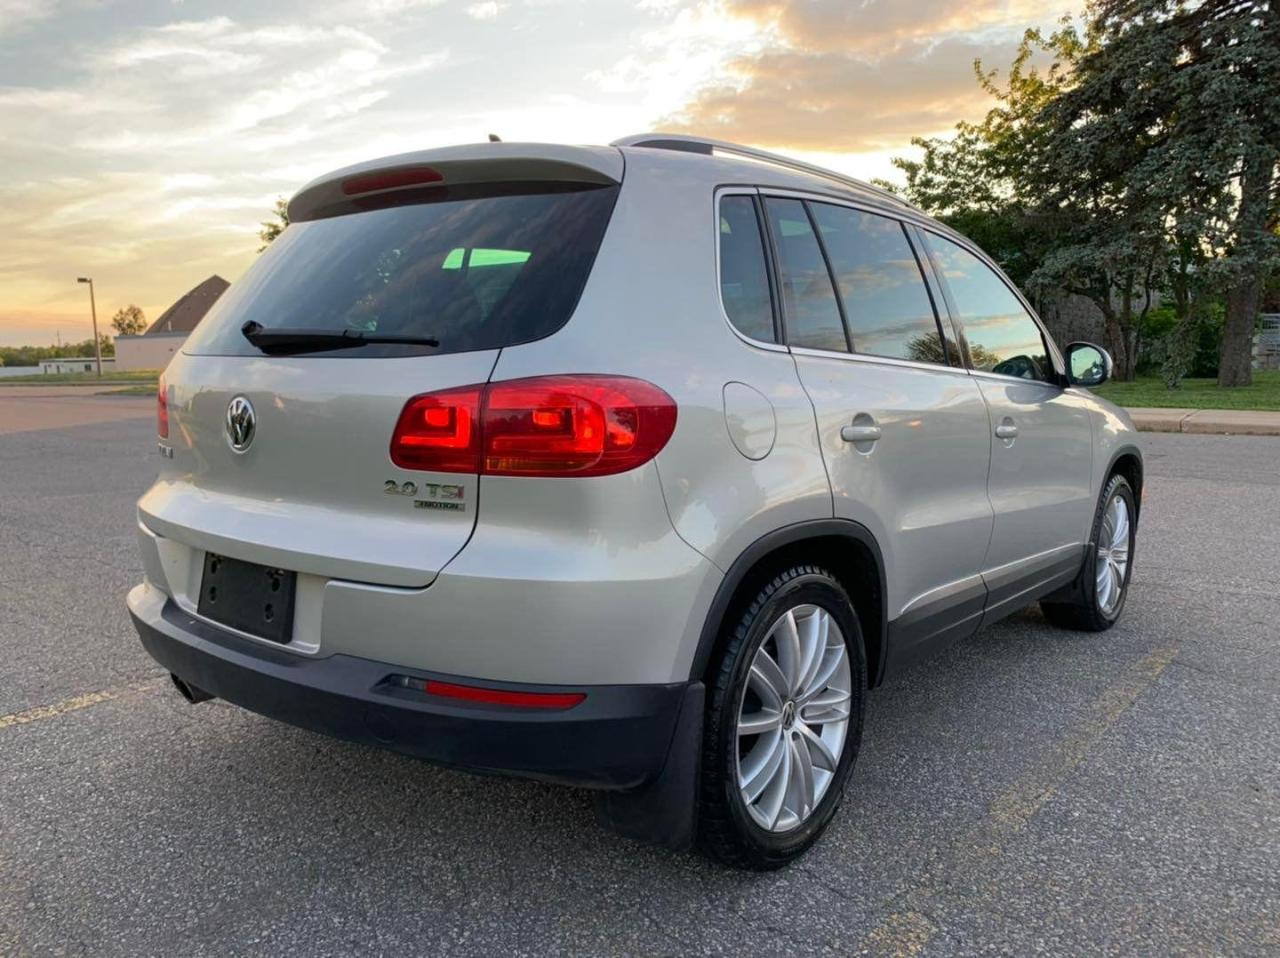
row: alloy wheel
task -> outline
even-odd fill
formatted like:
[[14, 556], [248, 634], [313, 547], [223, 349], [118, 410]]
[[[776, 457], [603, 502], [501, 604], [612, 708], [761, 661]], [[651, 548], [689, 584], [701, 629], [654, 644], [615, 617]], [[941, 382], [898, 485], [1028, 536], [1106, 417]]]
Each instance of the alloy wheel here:
[[1097, 560], [1095, 565], [1096, 595], [1099, 610], [1108, 617], [1114, 614], [1123, 596], [1129, 559], [1130, 521], [1129, 508], [1125, 499], [1119, 495], [1114, 495], [1107, 506], [1098, 539]]
[[788, 609], [773, 623], [754, 656], [737, 718], [737, 778], [742, 800], [755, 823], [769, 832], [784, 832], [799, 826], [811, 816], [834, 779], [846, 741], [852, 700], [850, 663], [844, 635], [829, 612], [817, 605], [805, 604]]

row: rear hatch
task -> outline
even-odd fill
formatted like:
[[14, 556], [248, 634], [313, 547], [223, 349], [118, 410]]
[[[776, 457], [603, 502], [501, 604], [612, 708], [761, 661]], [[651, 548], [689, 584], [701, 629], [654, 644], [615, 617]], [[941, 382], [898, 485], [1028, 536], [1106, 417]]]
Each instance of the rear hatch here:
[[307, 186], [290, 205], [291, 224], [202, 321], [162, 380], [168, 416], [160, 479], [139, 503], [141, 519], [153, 532], [190, 547], [303, 573], [405, 587], [424, 587], [466, 543], [476, 522], [478, 475], [407, 470], [392, 463], [388, 449], [400, 412], [413, 395], [488, 381], [501, 348], [551, 335], [569, 319], [579, 299], [612, 211], [622, 173], [618, 151], [498, 144], [426, 153], [345, 170]]

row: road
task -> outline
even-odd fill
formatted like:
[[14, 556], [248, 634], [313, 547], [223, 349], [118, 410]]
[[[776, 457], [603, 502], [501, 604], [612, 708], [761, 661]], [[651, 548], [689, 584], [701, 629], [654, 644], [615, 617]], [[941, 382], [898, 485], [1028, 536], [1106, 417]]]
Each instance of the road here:
[[43, 427], [0, 434], [0, 867], [0, 955], [633, 954], [1277, 954], [1280, 937], [1280, 439], [1143, 434], [1149, 477], [1132, 594], [1122, 625], [1101, 637], [1052, 630], [1034, 608], [977, 635], [871, 695], [864, 745], [845, 804], [823, 841], [795, 868], [769, 875], [734, 874], [696, 857], [639, 846], [598, 829], [587, 793], [453, 772], [293, 729], [218, 702], [187, 706], [140, 649], [123, 608], [123, 594], [142, 574], [134, 548], [132, 504], [155, 470], [150, 401], [123, 397], [90, 401], [91, 423], [67, 428], [60, 412]]

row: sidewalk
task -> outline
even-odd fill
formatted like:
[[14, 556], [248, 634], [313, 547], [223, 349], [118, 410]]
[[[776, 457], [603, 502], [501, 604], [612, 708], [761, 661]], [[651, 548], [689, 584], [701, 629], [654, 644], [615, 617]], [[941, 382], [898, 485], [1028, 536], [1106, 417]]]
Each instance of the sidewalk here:
[[1280, 436], [1280, 411], [1227, 410], [1172, 408], [1128, 407], [1127, 410], [1139, 431], [1268, 436]]

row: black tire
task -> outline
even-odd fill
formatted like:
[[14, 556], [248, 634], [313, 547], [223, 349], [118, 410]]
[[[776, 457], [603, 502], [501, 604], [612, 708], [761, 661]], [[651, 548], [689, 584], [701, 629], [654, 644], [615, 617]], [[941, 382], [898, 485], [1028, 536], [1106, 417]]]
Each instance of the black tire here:
[[[1041, 601], [1041, 607], [1047, 619], [1055, 626], [1081, 631], [1101, 632], [1111, 628], [1118, 620], [1124, 608], [1132, 575], [1137, 526], [1134, 492], [1124, 476], [1116, 474], [1104, 486], [1097, 505], [1086, 556], [1079, 577], [1065, 590]], [[1116, 496], [1124, 498], [1129, 517], [1128, 558], [1119, 601], [1111, 612], [1105, 612], [1098, 601], [1096, 579], [1099, 540], [1108, 503]]]
[[[698, 816], [698, 844], [705, 853], [730, 866], [753, 870], [772, 870], [783, 866], [799, 857], [825, 830], [839, 805], [860, 746], [865, 705], [866, 668], [863, 638], [853, 606], [843, 587], [827, 570], [802, 564], [782, 571], [762, 586], [736, 622], [726, 622], [729, 635], [709, 668]], [[817, 605], [831, 615], [845, 637], [850, 669], [851, 695], [845, 743], [829, 786], [808, 818], [787, 832], [769, 832], [753, 820], [739, 791], [737, 778], [738, 746], [737, 718], [756, 651], [767, 638], [770, 627], [789, 609], [804, 604]]]

